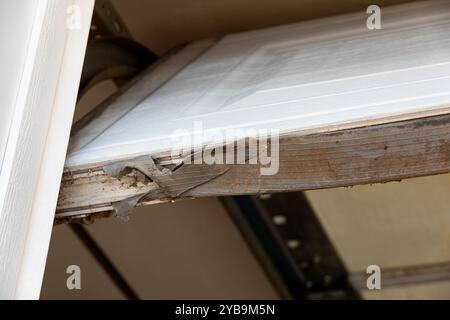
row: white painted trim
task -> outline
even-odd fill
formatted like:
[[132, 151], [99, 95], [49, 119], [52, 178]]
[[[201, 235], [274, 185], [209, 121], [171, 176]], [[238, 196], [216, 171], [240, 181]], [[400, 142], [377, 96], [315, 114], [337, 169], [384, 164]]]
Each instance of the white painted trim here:
[[[17, 100], [14, 109], [0, 180], [0, 299], [38, 299], [40, 290], [53, 221], [60, 181], [76, 98], [93, 7], [94, 0], [39, 0], [25, 66]], [[70, 5], [78, 5], [81, 13], [80, 29], [69, 30], [66, 24], [68, 16], [67, 9]]]

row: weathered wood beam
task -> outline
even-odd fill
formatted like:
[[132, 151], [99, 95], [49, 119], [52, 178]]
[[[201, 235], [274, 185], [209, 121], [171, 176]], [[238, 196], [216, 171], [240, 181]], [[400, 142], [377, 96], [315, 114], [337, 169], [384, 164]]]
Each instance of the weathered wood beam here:
[[[94, 213], [111, 211], [115, 202], [119, 202], [152, 191], [150, 196], [139, 199], [139, 204], [150, 203], [195, 197], [220, 196], [282, 192], [351, 186], [361, 184], [381, 183], [409, 178], [450, 172], [450, 115], [439, 115], [435, 116], [357, 128], [312, 134], [293, 134], [280, 137], [280, 165], [278, 175], [260, 175], [260, 165], [208, 165], [183, 164], [174, 172], [166, 183], [165, 188], [178, 187], [179, 196], [172, 197], [162, 192], [157, 183], [142, 178], [142, 173], [134, 169], [120, 178], [115, 178], [105, 173], [101, 164], [94, 168], [71, 172], [65, 171], [58, 204], [57, 218], [78, 216], [84, 217]], [[171, 162], [166, 153], [155, 156], [151, 155], [159, 165], [169, 167]], [[195, 185], [200, 177], [205, 178], [212, 172], [210, 177]]]

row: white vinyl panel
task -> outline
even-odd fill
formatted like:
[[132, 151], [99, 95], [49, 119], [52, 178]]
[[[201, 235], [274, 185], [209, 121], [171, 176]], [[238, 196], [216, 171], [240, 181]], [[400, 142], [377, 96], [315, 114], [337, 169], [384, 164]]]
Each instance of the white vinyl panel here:
[[15, 110], [15, 105], [24, 68], [31, 32], [35, 18], [37, 2], [26, 0], [17, 0], [15, 1], [0, 1], [0, 37], [1, 41], [0, 46], [0, 120], [0, 173], [2, 170], [2, 164], [12, 117]]
[[[14, 24], [29, 24], [33, 20], [32, 27], [29, 31], [23, 71], [16, 69], [17, 74], [0, 74], [0, 77], [20, 77], [16, 101], [6, 107], [12, 108], [7, 144], [5, 150], [0, 178], [0, 299], [38, 299], [55, 211], [60, 182], [82, 67], [93, 7], [93, 0], [46, 0], [20, 1], [19, 3], [35, 4], [34, 17], [26, 14], [28, 10], [23, 7], [16, 7], [16, 0], [2, 0], [2, 5], [17, 9]], [[78, 12], [79, 28], [68, 28], [67, 22], [71, 12]], [[3, 36], [7, 38], [16, 36], [10, 26]], [[23, 52], [16, 52], [19, 57]], [[21, 15], [23, 9], [25, 14]]]

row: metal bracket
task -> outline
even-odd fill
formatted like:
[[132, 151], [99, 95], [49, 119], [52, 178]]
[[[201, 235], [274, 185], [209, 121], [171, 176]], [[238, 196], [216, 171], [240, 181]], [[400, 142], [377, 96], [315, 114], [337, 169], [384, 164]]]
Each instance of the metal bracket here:
[[112, 4], [110, 0], [96, 0], [94, 11], [94, 25], [96, 29], [92, 30], [94, 35], [109, 35], [122, 37], [132, 39], [131, 35], [129, 31]]

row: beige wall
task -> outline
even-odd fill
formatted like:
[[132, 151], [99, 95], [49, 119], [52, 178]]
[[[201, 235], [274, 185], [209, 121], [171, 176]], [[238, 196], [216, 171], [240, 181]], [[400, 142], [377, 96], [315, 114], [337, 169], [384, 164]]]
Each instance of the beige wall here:
[[186, 42], [211, 37], [219, 37], [228, 33], [238, 32], [322, 17], [354, 11], [361, 10], [365, 11], [368, 5], [376, 3], [380, 6], [407, 2], [407, 0], [316, 0], [112, 0], [119, 12], [135, 38], [146, 45], [150, 49], [160, 54], [177, 45]]
[[[450, 261], [450, 175], [439, 175], [383, 184], [308, 192], [307, 195], [321, 222], [328, 233], [350, 272], [364, 271], [371, 264], [386, 268], [423, 265]], [[418, 298], [443, 298], [450, 299], [450, 282], [435, 283], [405, 286], [377, 291], [366, 291], [362, 294], [368, 298], [391, 298], [395, 299]]]
[[[151, 206], [137, 209], [131, 214], [129, 223], [116, 219], [99, 220], [86, 228], [140, 296], [147, 299], [274, 299], [278, 297], [253, 255], [231, 221], [219, 200], [212, 198]], [[101, 271], [67, 226], [59, 226], [54, 229], [41, 299], [109, 298], [122, 298], [109, 280]], [[69, 291], [66, 287], [66, 267], [71, 264], [80, 265], [82, 272], [82, 291]]]

